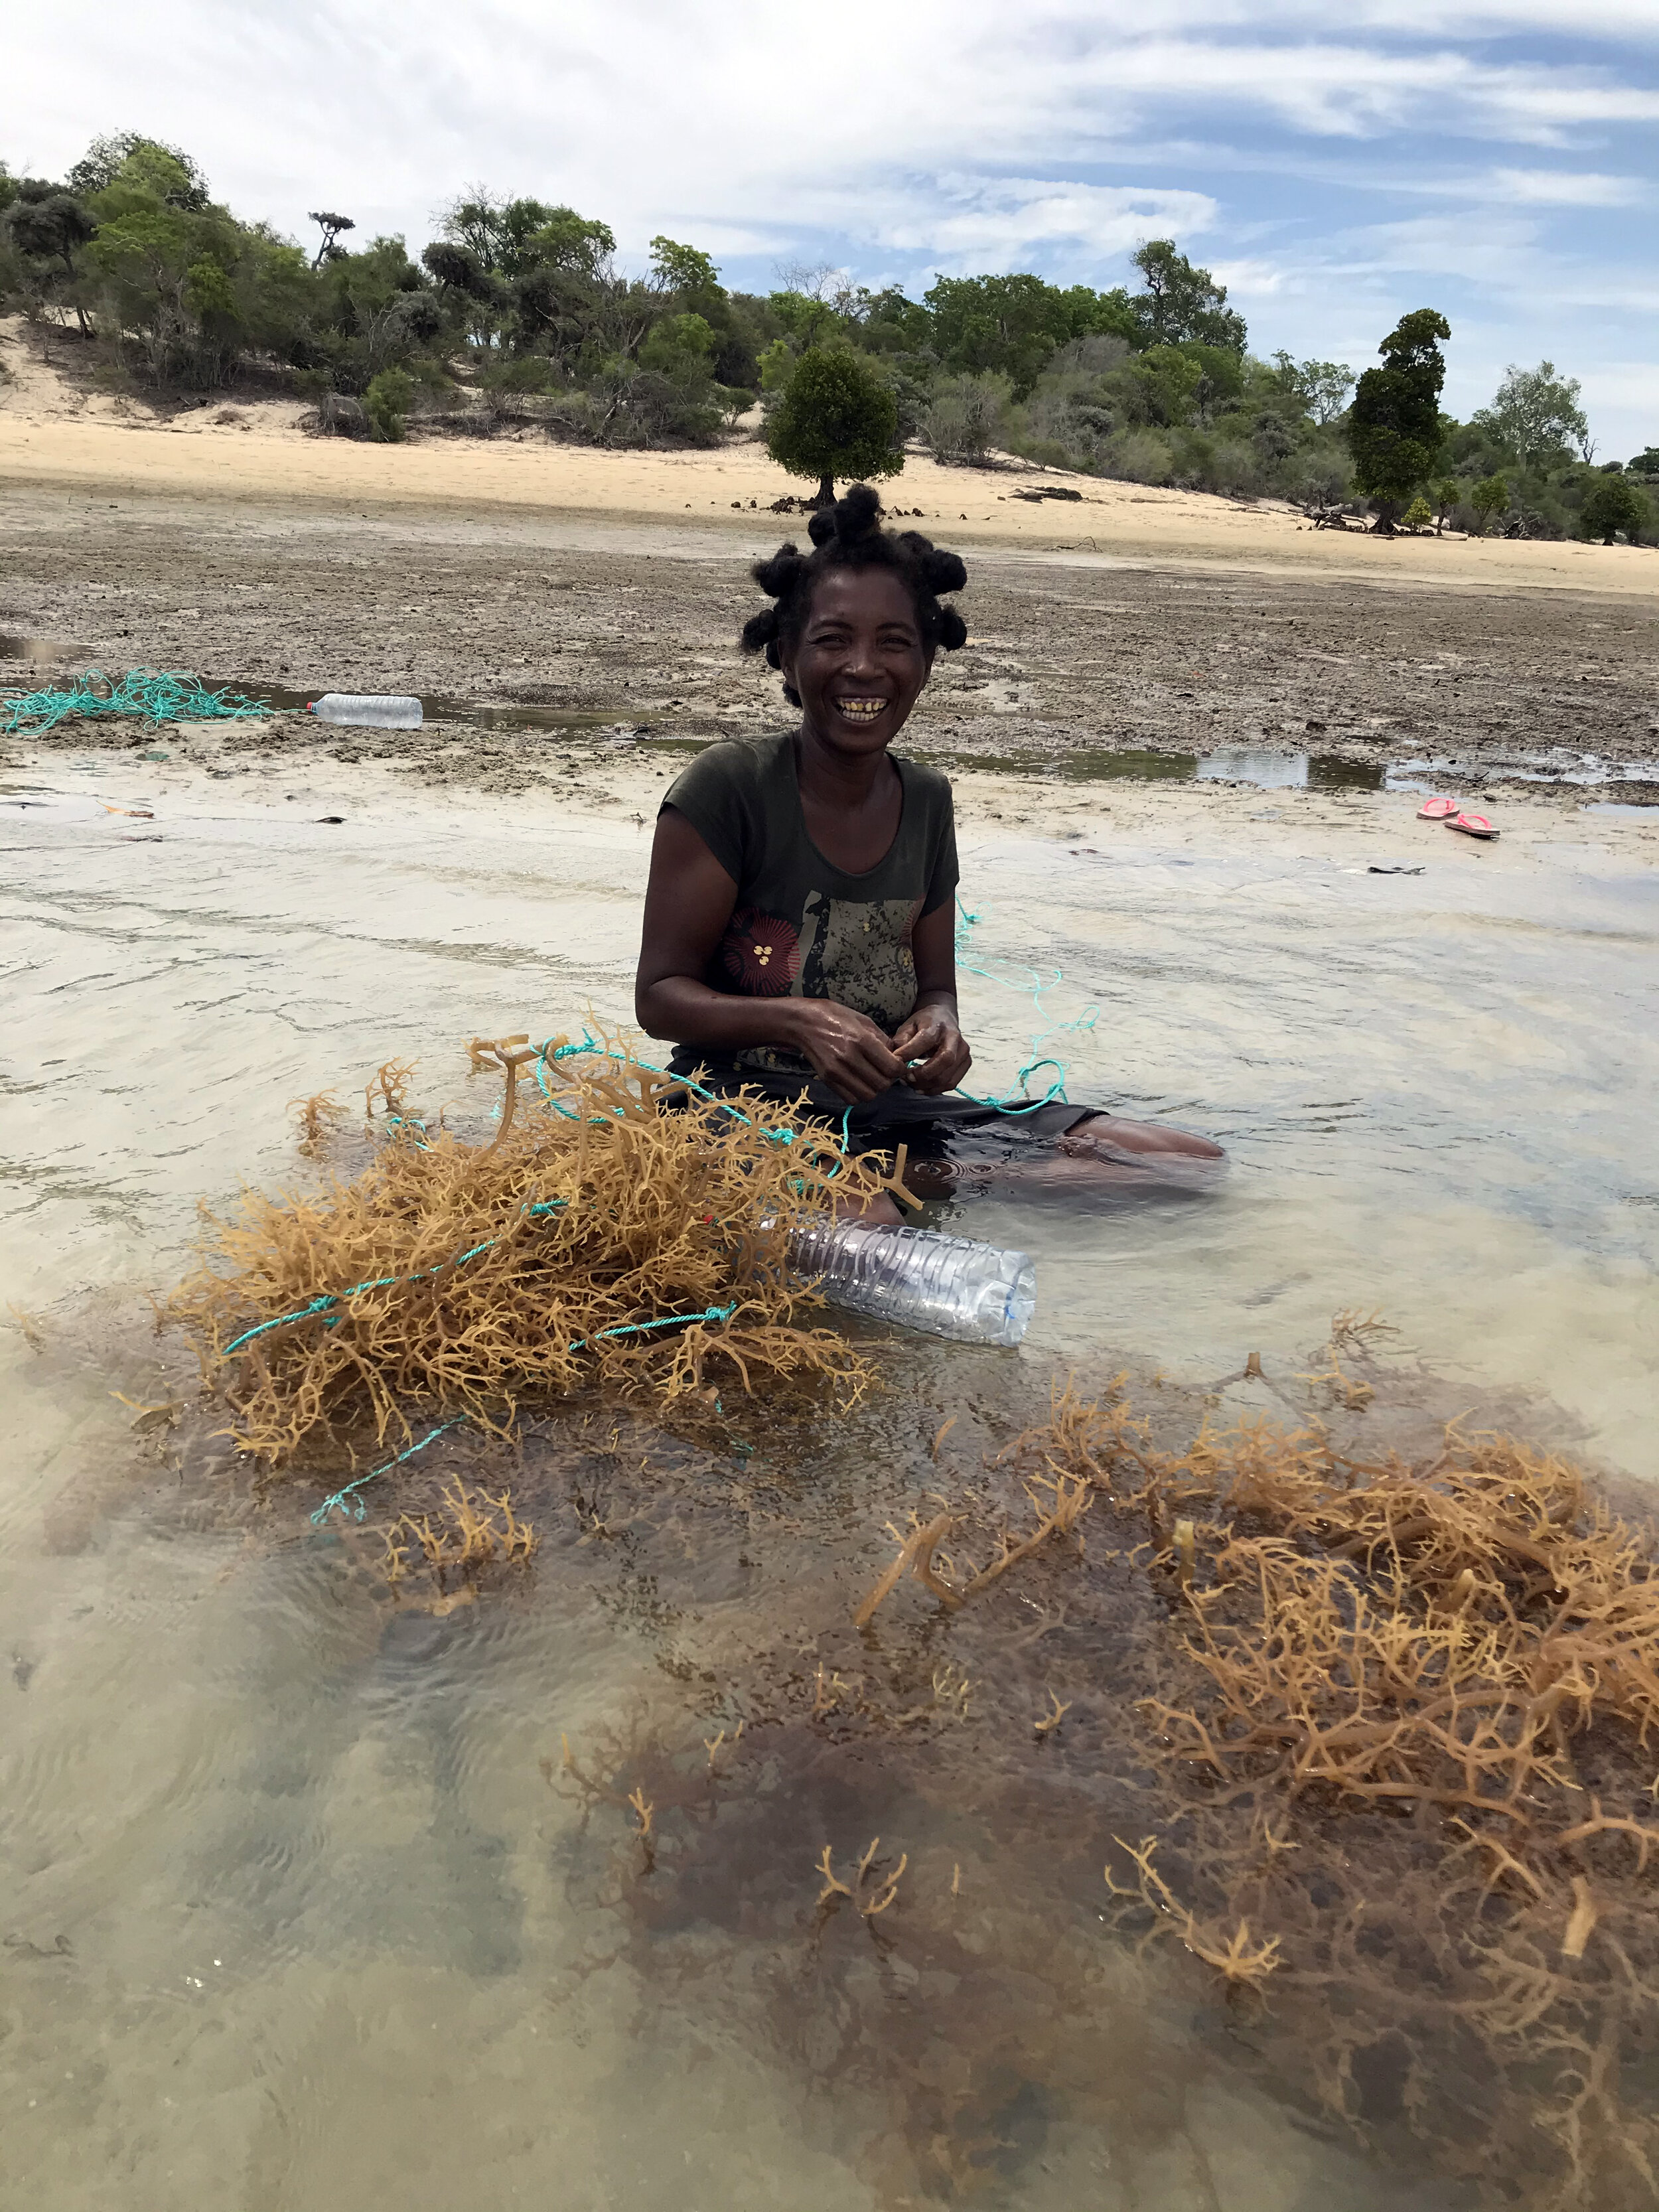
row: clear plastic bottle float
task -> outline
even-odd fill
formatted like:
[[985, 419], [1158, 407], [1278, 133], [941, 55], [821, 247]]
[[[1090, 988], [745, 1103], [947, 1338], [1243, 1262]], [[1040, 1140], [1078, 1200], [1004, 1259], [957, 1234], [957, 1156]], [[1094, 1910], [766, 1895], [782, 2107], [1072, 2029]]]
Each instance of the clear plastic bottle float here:
[[837, 1306], [915, 1329], [960, 1340], [1011, 1346], [1022, 1341], [1033, 1315], [1036, 1293], [1036, 1266], [1030, 1255], [962, 1237], [907, 1227], [829, 1221], [797, 1233], [791, 1244], [792, 1264], [802, 1275], [815, 1279], [824, 1297]]

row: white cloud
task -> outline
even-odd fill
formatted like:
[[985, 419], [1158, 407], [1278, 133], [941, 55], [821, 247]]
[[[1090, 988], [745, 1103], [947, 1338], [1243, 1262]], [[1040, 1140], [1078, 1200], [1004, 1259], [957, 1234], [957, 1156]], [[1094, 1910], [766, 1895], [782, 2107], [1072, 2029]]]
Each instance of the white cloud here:
[[1659, 411], [1654, 408], [1654, 394], [1659, 391], [1659, 358], [1642, 362], [1606, 362], [1585, 374], [1582, 380], [1585, 403], [1596, 414], [1617, 408], [1639, 413], [1645, 420], [1644, 444], [1659, 444]]
[[1638, 179], [1591, 173], [1500, 167], [1492, 172], [1491, 188], [1497, 195], [1525, 204], [1538, 206], [1613, 208], [1634, 205], [1649, 196], [1648, 188]]
[[1285, 264], [1264, 258], [1227, 258], [1213, 261], [1211, 272], [1227, 288], [1231, 303], [1236, 307], [1249, 300], [1274, 298], [1299, 282], [1295, 271]]
[[894, 250], [930, 252], [941, 264], [1004, 270], [1048, 248], [1103, 258], [1125, 253], [1150, 234], [1194, 238], [1215, 222], [1217, 204], [1206, 194], [1181, 190], [1091, 185], [1020, 178], [988, 179], [956, 175], [923, 181], [889, 214], [873, 213], [866, 204], [848, 210], [849, 218], [863, 217], [876, 241]]
[[295, 222], [320, 177], [335, 176], [366, 205], [399, 209], [409, 229], [465, 179], [482, 173], [613, 210], [624, 228], [647, 236], [665, 207], [760, 228], [811, 219], [815, 201], [854, 190], [882, 198], [896, 167], [918, 179], [960, 168], [1042, 174], [1112, 159], [1135, 136], [1266, 129], [1333, 139], [1376, 139], [1402, 130], [1549, 144], [1582, 130], [1659, 120], [1659, 91], [1588, 55], [1497, 65], [1455, 41], [1458, 23], [1577, 30], [1595, 0], [1510, 0], [1482, 9], [1363, 5], [1338, 38], [1307, 33], [1330, 12], [1296, 0], [1035, 0], [1014, 11], [995, 0], [841, 0], [836, 9], [736, 0], [495, 0], [459, 11], [447, 0], [404, 0], [392, 20], [367, 0], [246, 0], [234, 14], [201, 0], [149, 0], [143, 10], [114, 10], [106, 0], [60, 0], [9, 31], [9, 112], [26, 113], [61, 168], [92, 131], [138, 122], [198, 148], [222, 189], [267, 179]]

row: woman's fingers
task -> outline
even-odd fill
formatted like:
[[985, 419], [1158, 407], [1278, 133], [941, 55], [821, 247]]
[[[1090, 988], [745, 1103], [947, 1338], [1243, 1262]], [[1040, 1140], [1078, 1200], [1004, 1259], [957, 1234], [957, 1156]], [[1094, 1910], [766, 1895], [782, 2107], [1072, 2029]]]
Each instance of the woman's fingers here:
[[899, 1079], [904, 1069], [880, 1029], [866, 1017], [830, 1000], [814, 1006], [804, 1041], [808, 1055], [818, 1074], [844, 1097], [859, 1103], [880, 1093]]
[[925, 1096], [939, 1096], [954, 1089], [961, 1081], [971, 1063], [971, 1057], [964, 1047], [939, 1054], [923, 1066], [912, 1069], [909, 1075], [910, 1086]]
[[902, 1066], [883, 1044], [877, 1046], [861, 1041], [835, 1057], [830, 1065], [819, 1070], [842, 1094], [860, 1101], [872, 1097], [897, 1082], [903, 1072]]
[[938, 1051], [945, 1037], [945, 1024], [937, 1015], [921, 1013], [909, 1016], [896, 1032], [892, 1042], [894, 1053], [902, 1059], [916, 1061], [927, 1061]]
[[902, 1028], [895, 1040], [895, 1046], [909, 1062], [905, 1079], [912, 1088], [926, 1096], [939, 1095], [957, 1085], [971, 1064], [971, 1054], [955, 1022], [943, 1014], [910, 1018], [919, 1034], [907, 1044]]

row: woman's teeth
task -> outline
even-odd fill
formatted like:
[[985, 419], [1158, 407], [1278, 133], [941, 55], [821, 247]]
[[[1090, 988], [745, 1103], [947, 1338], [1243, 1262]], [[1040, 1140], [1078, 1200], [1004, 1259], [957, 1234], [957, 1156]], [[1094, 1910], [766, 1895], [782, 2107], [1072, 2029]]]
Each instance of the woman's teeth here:
[[885, 710], [888, 702], [884, 700], [862, 697], [838, 699], [836, 702], [837, 711], [843, 718], [856, 721], [870, 722], [879, 717]]

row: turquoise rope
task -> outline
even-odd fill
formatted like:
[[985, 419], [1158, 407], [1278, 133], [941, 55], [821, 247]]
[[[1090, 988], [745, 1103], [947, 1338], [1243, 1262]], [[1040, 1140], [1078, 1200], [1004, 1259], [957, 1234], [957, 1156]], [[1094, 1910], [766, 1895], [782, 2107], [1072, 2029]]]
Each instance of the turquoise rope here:
[[[617, 1053], [600, 1044], [585, 1031], [582, 1042], [551, 1048], [550, 1040], [540, 1048], [534, 1064], [537, 1079], [547, 1104], [567, 1120], [581, 1118], [560, 1103], [549, 1087], [544, 1070], [544, 1063], [586, 1054], [608, 1058], [624, 1065], [640, 1066], [663, 1075], [671, 1073], [635, 1056]], [[749, 1127], [757, 1126], [738, 1107], [687, 1076], [672, 1075], [673, 1083]], [[814, 1133], [787, 1127], [762, 1131], [769, 1140], [788, 1146], [799, 1140], [810, 1144]], [[589, 1116], [589, 1121], [603, 1124], [620, 1116], [620, 1109], [609, 1109], [605, 1113]], [[843, 1117], [842, 1148], [844, 1152], [851, 1108]], [[839, 1170], [839, 1162], [828, 1171], [831, 1176]]]
[[310, 1516], [313, 1526], [321, 1527], [337, 1505], [345, 1518], [354, 1517], [361, 1523], [366, 1517], [366, 1508], [361, 1498], [351, 1496], [369, 1481], [410, 1459], [465, 1418], [459, 1415], [434, 1429], [416, 1444], [349, 1484], [325, 1501]]
[[[258, 1325], [244, 1332], [223, 1348], [221, 1357], [228, 1357], [246, 1343], [276, 1328], [310, 1317], [369, 1290], [428, 1279], [441, 1273], [449, 1265], [459, 1267], [493, 1247], [501, 1239], [495, 1237], [485, 1240], [459, 1256], [453, 1263], [447, 1261], [412, 1275], [368, 1279], [342, 1293], [323, 1293], [305, 1307]], [[567, 1201], [558, 1200], [537, 1202], [524, 1210], [526, 1217], [532, 1217], [561, 1209]]]
[[156, 725], [186, 720], [250, 718], [270, 713], [270, 702], [225, 689], [210, 692], [193, 674], [135, 670], [117, 679], [89, 668], [68, 689], [50, 687], [27, 694], [9, 693], [0, 705], [8, 714], [0, 732], [45, 735], [67, 719], [115, 716], [138, 717]]
[[[1067, 1072], [1065, 1063], [1051, 1057], [1036, 1057], [1019, 1069], [1017, 1079], [1019, 1088], [1001, 1098], [978, 1098], [963, 1090], [960, 1096], [1013, 1118], [1035, 1112], [1054, 1101], [1066, 1102]], [[1063, 981], [1063, 971], [1057, 967], [1046, 981], [1036, 969], [1026, 971], [1030, 981], [1023, 986], [963, 957], [971, 943], [970, 933], [982, 917], [978, 912], [969, 912], [957, 894], [957, 904], [961, 921], [956, 933], [956, 952], [959, 967], [1007, 988], [1028, 988], [1039, 1017], [1047, 1016], [1042, 995]], [[1095, 1028], [1099, 1016], [1099, 1006], [1089, 1006], [1082, 1014], [1070, 1021], [1051, 1024], [1031, 1039], [1034, 1053], [1052, 1036]], [[1028, 1099], [1024, 1093], [1030, 1079], [1044, 1067], [1054, 1070], [1056, 1079], [1040, 1098]]]
[[569, 1348], [573, 1350], [584, 1348], [587, 1344], [628, 1334], [642, 1334], [668, 1327], [708, 1321], [722, 1321], [730, 1319], [738, 1309], [738, 1300], [726, 1305], [708, 1308], [697, 1314], [673, 1315], [639, 1324], [619, 1324], [599, 1332], [593, 1339], [574, 1340]]
[[[361, 1498], [354, 1497], [367, 1483], [404, 1463], [463, 1421], [466, 1416], [457, 1416], [436, 1427], [417, 1443], [331, 1496], [309, 1516], [313, 1526], [321, 1527], [337, 1506], [344, 1517], [354, 1517], [361, 1523], [366, 1517], [366, 1508]], [[696, 1314], [671, 1316], [640, 1324], [620, 1324], [599, 1332], [594, 1338], [572, 1340], [571, 1351], [586, 1347], [588, 1344], [629, 1334], [642, 1334], [672, 1326], [690, 1325], [699, 1322], [729, 1320], [736, 1311], [738, 1301], [726, 1305], [712, 1307]]]

